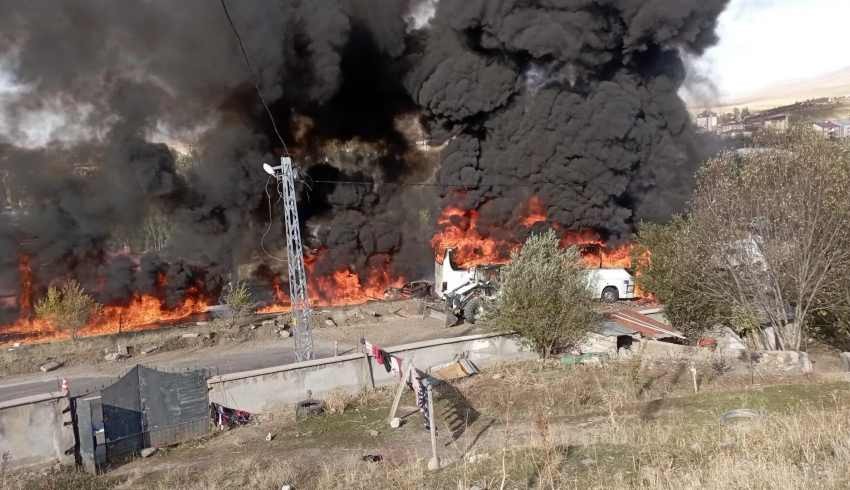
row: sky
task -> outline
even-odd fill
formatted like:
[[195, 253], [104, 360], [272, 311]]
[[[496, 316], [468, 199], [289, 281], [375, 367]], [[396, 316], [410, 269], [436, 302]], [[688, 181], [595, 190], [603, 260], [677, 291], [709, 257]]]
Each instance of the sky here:
[[782, 82], [813, 78], [850, 67], [850, 38], [847, 33], [850, 26], [850, 0], [732, 0], [719, 20], [718, 33], [721, 41], [694, 64], [701, 78], [711, 79], [721, 100], [732, 100]]

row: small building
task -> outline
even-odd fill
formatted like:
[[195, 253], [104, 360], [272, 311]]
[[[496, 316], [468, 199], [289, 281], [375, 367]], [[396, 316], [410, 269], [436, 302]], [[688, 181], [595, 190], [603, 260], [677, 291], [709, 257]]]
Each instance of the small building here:
[[834, 137], [839, 128], [838, 125], [830, 121], [820, 121], [813, 123], [813, 129], [819, 134], [826, 138], [830, 138]]
[[745, 136], [749, 134], [746, 130], [743, 122], [729, 122], [720, 125], [718, 131], [719, 134], [725, 137], [732, 137]]
[[696, 116], [696, 124], [698, 128], [706, 132], [714, 132], [717, 130], [719, 121], [718, 116], [716, 113], [709, 111], [704, 111]]
[[833, 124], [836, 126], [835, 132], [833, 136], [837, 138], [850, 138], [850, 118], [846, 119], [835, 120]]
[[770, 116], [763, 119], [763, 123], [764, 129], [771, 131], [780, 132], [785, 132], [789, 129], [790, 123], [790, 117], [786, 114], [780, 114], [778, 115]]

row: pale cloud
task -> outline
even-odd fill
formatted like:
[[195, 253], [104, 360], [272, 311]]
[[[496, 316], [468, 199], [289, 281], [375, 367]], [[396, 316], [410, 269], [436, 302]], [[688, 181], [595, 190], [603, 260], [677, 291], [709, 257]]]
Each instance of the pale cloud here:
[[709, 50], [696, 64], [713, 79], [722, 99], [733, 99], [781, 82], [812, 78], [845, 68], [850, 66], [850, 44], [847, 28], [850, 17], [850, 0], [732, 0], [726, 11], [720, 16], [718, 30], [720, 43]]

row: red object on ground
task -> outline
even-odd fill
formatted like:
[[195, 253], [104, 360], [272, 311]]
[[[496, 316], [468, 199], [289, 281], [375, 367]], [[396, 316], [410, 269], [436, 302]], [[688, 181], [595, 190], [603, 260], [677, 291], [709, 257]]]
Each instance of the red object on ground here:
[[698, 347], [713, 348], [717, 347], [717, 343], [716, 339], [712, 338], [702, 338], [697, 343]]

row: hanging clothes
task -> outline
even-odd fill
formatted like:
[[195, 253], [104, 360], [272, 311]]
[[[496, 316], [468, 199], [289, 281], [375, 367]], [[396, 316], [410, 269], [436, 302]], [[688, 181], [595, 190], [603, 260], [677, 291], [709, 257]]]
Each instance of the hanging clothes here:
[[428, 408], [428, 400], [427, 389], [424, 383], [424, 374], [417, 369], [413, 369], [408, 385], [414, 390], [416, 397], [416, 403], [423, 417], [424, 425], [425, 430], [430, 430], [430, 414]]
[[384, 364], [384, 356], [383, 358], [384, 352], [377, 346], [372, 345], [372, 355], [375, 359], [376, 363], [380, 364]]
[[381, 355], [381, 359], [380, 361], [383, 365], [387, 373], [390, 373], [392, 370], [392, 356], [384, 350], [378, 350]]
[[396, 373], [400, 379], [403, 375], [402, 366], [402, 359], [396, 356], [392, 356], [391, 359], [392, 372]]

